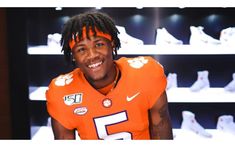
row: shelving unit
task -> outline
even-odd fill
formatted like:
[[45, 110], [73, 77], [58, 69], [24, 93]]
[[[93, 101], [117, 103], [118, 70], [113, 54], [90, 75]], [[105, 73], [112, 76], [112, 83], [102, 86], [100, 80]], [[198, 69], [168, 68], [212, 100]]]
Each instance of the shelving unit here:
[[[135, 54], [136, 55], [228, 55], [235, 54], [235, 46], [219, 45], [203, 45], [199, 46], [191, 45], [166, 45], [162, 46], [156, 45], [145, 45], [133, 46], [129, 45], [119, 49], [118, 52], [119, 55], [131, 55]], [[60, 47], [49, 47], [45, 45], [40, 45], [42, 46], [37, 46], [29, 47], [27, 51], [29, 55], [63, 55], [63, 54]]]
[[[228, 46], [222, 45], [207, 45], [203, 46], [181, 45], [167, 45], [163, 46], [153, 45], [143, 45], [138, 46], [126, 46], [118, 50], [118, 55], [153, 55], [228, 55], [235, 54], [235, 47]], [[197, 92], [193, 92], [187, 87], [181, 87], [177, 88], [173, 88], [167, 91], [168, 97], [168, 101], [174, 103], [209, 103], [211, 102], [216, 103], [220, 103], [220, 102], [224, 103], [235, 102], [235, 93], [226, 91], [222, 88], [211, 88]], [[53, 47], [49, 47], [45, 45], [40, 46], [28, 47], [28, 55], [63, 55], [60, 48]], [[46, 99], [44, 94], [48, 87], [30, 87], [28, 91], [31, 91], [29, 96], [30, 100], [37, 100], [41, 101]]]
[[[224, 88], [209, 88], [198, 92], [194, 92], [190, 91], [190, 88], [183, 88], [179, 87], [181, 88], [174, 88], [170, 89], [167, 91], [168, 101], [170, 103], [228, 103], [235, 102], [235, 92], [229, 92], [224, 90]], [[29, 91], [31, 91], [29, 95], [29, 99], [33, 101], [44, 101], [46, 100], [45, 95], [45, 93], [48, 88], [45, 86], [43, 87], [29, 87]]]
[[[226, 141], [228, 144], [233, 143], [233, 138], [234, 140], [235, 135], [231, 134], [232, 133], [225, 132], [215, 129], [207, 129], [205, 130], [213, 136], [210, 138], [206, 138], [198, 135], [193, 132], [183, 129], [173, 129], [174, 142], [175, 141], [186, 141], [184, 140], [191, 141], [212, 141], [210, 142], [217, 141]], [[44, 126], [40, 127], [35, 127], [31, 129], [37, 130], [34, 135], [33, 134], [32, 140], [51, 140], [55, 139], [53, 137], [52, 128], [47, 126]], [[81, 139], [79, 137], [76, 132], [76, 139], [79, 140]]]

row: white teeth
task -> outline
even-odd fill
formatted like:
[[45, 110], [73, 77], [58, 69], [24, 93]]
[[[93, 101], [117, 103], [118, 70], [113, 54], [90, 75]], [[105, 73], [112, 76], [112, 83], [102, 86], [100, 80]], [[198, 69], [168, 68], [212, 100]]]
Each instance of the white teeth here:
[[89, 65], [87, 66], [90, 68], [94, 68], [102, 64], [102, 61], [97, 63]]

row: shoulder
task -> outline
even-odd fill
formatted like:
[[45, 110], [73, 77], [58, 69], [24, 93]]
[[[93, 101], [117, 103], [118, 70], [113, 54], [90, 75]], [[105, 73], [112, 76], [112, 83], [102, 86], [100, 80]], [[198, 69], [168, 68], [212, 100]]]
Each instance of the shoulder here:
[[50, 86], [56, 86], [60, 87], [68, 85], [72, 82], [73, 82], [74, 78], [74, 75], [76, 71], [76, 69], [71, 72], [64, 74], [62, 74], [56, 77], [51, 81]]
[[141, 72], [145, 72], [143, 73], [150, 75], [148, 74], [164, 73], [164, 69], [162, 65], [155, 59], [150, 56], [140, 56], [138, 57], [132, 58], [128, 58], [124, 57], [120, 58], [117, 62], [123, 69], [128, 69], [128, 71]]
[[75, 76], [80, 70], [78, 69], [76, 69], [68, 73], [64, 74], [62, 74], [58, 76], [51, 80], [51, 81], [48, 87], [47, 94], [48, 95], [58, 95], [59, 93], [70, 92], [67, 90], [71, 89], [68, 87], [70, 87], [74, 84], [76, 80], [76, 76]]

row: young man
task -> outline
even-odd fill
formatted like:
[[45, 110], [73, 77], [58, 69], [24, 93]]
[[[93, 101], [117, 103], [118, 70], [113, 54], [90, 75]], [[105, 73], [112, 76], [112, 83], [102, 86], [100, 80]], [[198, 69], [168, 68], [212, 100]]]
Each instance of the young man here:
[[119, 33], [112, 19], [106, 14], [98, 12], [89, 12], [72, 17], [65, 25], [62, 34], [62, 38], [61, 42], [63, 46], [64, 55], [68, 62], [74, 62], [78, 67], [68, 74], [62, 75], [52, 80], [46, 93], [47, 101], [47, 108], [49, 113], [52, 118], [52, 127], [55, 139], [75, 139], [75, 130], [77, 130], [78, 134], [81, 139], [173, 139], [170, 117], [168, 110], [167, 98], [165, 90], [166, 86], [166, 79], [163, 68], [157, 61], [150, 57], [124, 58], [117, 60], [112, 59], [117, 55], [117, 49], [120, 48], [120, 41], [117, 35]]

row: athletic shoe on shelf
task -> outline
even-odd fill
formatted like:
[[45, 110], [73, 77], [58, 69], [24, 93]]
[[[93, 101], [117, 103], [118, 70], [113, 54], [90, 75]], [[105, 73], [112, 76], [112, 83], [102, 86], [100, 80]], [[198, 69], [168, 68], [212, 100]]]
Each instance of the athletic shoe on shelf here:
[[189, 43], [191, 45], [203, 45], [207, 44], [216, 45], [221, 44], [221, 42], [219, 40], [215, 39], [212, 37], [206, 34], [203, 30], [204, 28], [201, 26], [196, 27], [194, 26], [190, 26], [190, 31], [191, 33]]
[[171, 89], [172, 88], [177, 88], [178, 87], [177, 80], [177, 74], [175, 73], [169, 73], [167, 77], [167, 90]]
[[220, 34], [220, 40], [222, 45], [224, 45], [235, 46], [235, 27], [228, 27], [230, 28], [223, 29]]
[[223, 115], [218, 118], [217, 126], [217, 130], [224, 131], [222, 132], [230, 133], [234, 135], [235, 135], [235, 124], [233, 120], [233, 116], [231, 115]]
[[235, 92], [235, 73], [233, 73], [232, 78], [233, 76], [233, 80], [227, 84], [224, 88], [226, 91]]
[[48, 34], [47, 39], [47, 45], [50, 47], [61, 47], [60, 41], [61, 39], [61, 34], [57, 33], [53, 33], [55, 34]]
[[181, 126], [181, 129], [189, 130], [190, 131], [194, 132], [194, 133], [206, 138], [210, 138], [213, 136], [210, 133], [206, 132], [206, 130], [199, 124], [195, 118], [195, 114], [189, 111], [182, 111], [182, 115], [183, 119]]
[[172, 45], [170, 44], [177, 45], [182, 45], [183, 43], [182, 41], [177, 39], [172, 35], [164, 28], [160, 29], [159, 27], [157, 30], [157, 31], [155, 43], [157, 45]]
[[133, 37], [128, 34], [127, 33], [125, 27], [121, 26], [116, 26], [118, 30], [120, 33], [119, 35], [118, 33], [119, 40], [120, 38], [121, 46], [122, 47], [123, 47], [127, 45], [144, 45], [144, 42], [141, 40]]
[[210, 86], [209, 80], [208, 78], [209, 72], [206, 70], [202, 71], [198, 71], [197, 74], [198, 75], [197, 79], [190, 88], [191, 91], [195, 92], [199, 91], [203, 89], [209, 88]]

